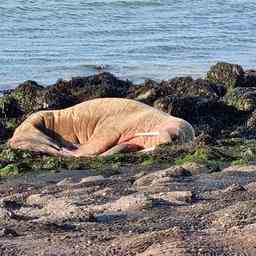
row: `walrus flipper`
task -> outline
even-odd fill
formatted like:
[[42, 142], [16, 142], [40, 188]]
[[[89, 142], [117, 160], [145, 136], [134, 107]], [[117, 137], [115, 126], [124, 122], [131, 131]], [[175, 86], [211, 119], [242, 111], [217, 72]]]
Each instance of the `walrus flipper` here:
[[29, 130], [30, 131], [28, 135], [25, 132], [21, 131], [14, 137], [9, 141], [9, 145], [13, 148], [21, 149], [26, 150], [30, 150], [36, 152], [44, 153], [54, 155], [60, 155], [60, 148], [56, 142], [51, 138], [45, 134], [35, 127], [30, 125]]
[[[90, 138], [86, 144], [82, 144], [78, 149], [73, 151], [73, 155], [77, 157], [83, 157], [99, 155], [116, 146], [118, 139], [119, 141], [120, 136], [118, 133], [114, 132], [110, 134], [108, 129], [103, 130], [103, 129], [95, 132], [95, 134]], [[114, 130], [113, 128], [112, 131]]]
[[104, 152], [105, 153], [100, 154], [100, 156], [110, 156], [114, 154], [123, 153], [134, 152], [142, 149], [143, 148], [135, 144], [130, 144], [126, 143], [128, 144], [123, 143], [125, 144], [120, 144], [116, 145]]

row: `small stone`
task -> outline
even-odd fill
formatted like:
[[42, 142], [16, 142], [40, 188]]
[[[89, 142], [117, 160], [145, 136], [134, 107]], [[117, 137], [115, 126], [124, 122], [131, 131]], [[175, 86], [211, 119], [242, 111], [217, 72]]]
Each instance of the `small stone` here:
[[97, 214], [95, 217], [96, 219], [96, 222], [105, 223], [110, 223], [117, 220], [126, 219], [127, 215], [128, 214], [122, 213], [119, 214], [115, 213], [105, 213], [101, 214]]
[[80, 184], [84, 183], [88, 183], [101, 181], [105, 181], [107, 179], [105, 178], [101, 175], [97, 175], [99, 176], [91, 176], [83, 178], [80, 180]]
[[188, 171], [193, 175], [206, 174], [211, 172], [211, 170], [206, 166], [205, 165], [193, 162], [188, 162], [190, 163], [186, 163], [181, 166]]
[[113, 202], [102, 205], [98, 205], [91, 207], [92, 212], [93, 211], [100, 212], [105, 212], [103, 213], [110, 212], [120, 212], [135, 211], [139, 211], [144, 209], [148, 209], [153, 207], [153, 199], [146, 194], [144, 193], [136, 193], [127, 196], [123, 196], [119, 199]]
[[223, 169], [222, 172], [256, 172], [256, 165], [249, 165], [243, 166], [243, 165], [241, 166], [230, 166], [226, 168]]
[[167, 192], [156, 194], [155, 193], [152, 197], [156, 199], [161, 199], [170, 203], [178, 204], [191, 203], [192, 201], [192, 192], [190, 191], [170, 191], [172, 192]]
[[112, 193], [112, 189], [108, 187], [103, 189], [102, 189], [95, 192], [94, 195], [97, 196], [106, 196], [111, 194]]
[[0, 230], [0, 237], [10, 236], [17, 237], [18, 235], [16, 231], [12, 229], [6, 228], [4, 228]]
[[60, 198], [61, 199], [57, 199], [49, 201], [45, 208], [47, 212], [49, 215], [53, 215], [59, 218], [68, 216], [79, 212], [79, 207], [76, 206], [71, 202], [69, 200]]
[[0, 207], [0, 218], [1, 222], [3, 220], [9, 220], [13, 218], [15, 218], [15, 216], [16, 216], [14, 212], [9, 209], [6, 209], [2, 207]]
[[231, 193], [241, 191], [246, 191], [246, 190], [242, 185], [238, 184], [232, 184], [232, 185], [226, 188], [223, 192], [226, 193]]
[[44, 206], [50, 201], [54, 199], [55, 199], [55, 197], [51, 195], [35, 194], [33, 194], [29, 196], [26, 201], [28, 203], [26, 204], [33, 205], [37, 205]]
[[66, 178], [57, 183], [56, 185], [59, 186], [72, 185], [73, 183], [73, 182], [72, 178], [68, 177], [69, 178]]
[[110, 211], [136, 211], [141, 210], [147, 208], [151, 208], [152, 206], [152, 199], [143, 194], [137, 193], [139, 194], [135, 194], [127, 196], [122, 197], [118, 200], [113, 203], [111, 203], [110, 207], [107, 209]]
[[187, 170], [182, 167], [176, 166], [163, 170], [160, 170], [143, 176], [135, 181], [134, 184], [137, 187], [147, 186], [158, 183], [169, 182], [174, 180], [178, 178], [182, 178], [184, 177], [191, 176], [191, 173]]

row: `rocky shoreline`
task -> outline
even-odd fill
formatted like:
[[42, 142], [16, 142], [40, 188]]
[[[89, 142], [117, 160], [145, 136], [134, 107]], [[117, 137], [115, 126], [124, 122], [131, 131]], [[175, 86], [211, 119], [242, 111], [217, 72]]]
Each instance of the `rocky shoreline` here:
[[[139, 85], [120, 80], [108, 72], [86, 77], [78, 77], [68, 81], [59, 80], [55, 84], [44, 87], [33, 81], [27, 81], [12, 90], [6, 91], [0, 99], [0, 190], [1, 196], [0, 219], [0, 255], [139, 255], [143, 256], [172, 255], [254, 255], [256, 243], [255, 231], [256, 215], [255, 205], [256, 173], [256, 70], [245, 70], [239, 65], [220, 62], [210, 68], [205, 79], [193, 79], [189, 77], [179, 77], [159, 82], [148, 80]], [[9, 149], [6, 144], [17, 125], [33, 112], [43, 109], [61, 109], [96, 97], [122, 97], [135, 99], [187, 120], [192, 124], [196, 131], [197, 138], [193, 145], [162, 145], [156, 151], [146, 154], [139, 153], [121, 154], [109, 157], [90, 159], [67, 159], [40, 155], [29, 152]]]

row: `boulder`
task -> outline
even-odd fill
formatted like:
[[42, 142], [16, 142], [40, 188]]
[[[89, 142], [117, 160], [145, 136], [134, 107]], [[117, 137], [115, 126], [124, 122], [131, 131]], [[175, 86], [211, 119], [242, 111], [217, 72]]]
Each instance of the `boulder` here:
[[1, 121], [0, 123], [0, 141], [4, 139], [6, 135], [6, 130], [3, 124], [2, 123]]
[[158, 83], [152, 80], [147, 80], [142, 84], [131, 87], [129, 91], [128, 97], [145, 103], [150, 105], [154, 105], [154, 102], [166, 96], [181, 97], [193, 97], [200, 96], [209, 98], [213, 99], [217, 99], [225, 94], [225, 89], [223, 85], [219, 85], [202, 79], [197, 79], [195, 80], [190, 77], [177, 77], [175, 78]]
[[129, 95], [128, 93], [128, 98], [132, 98], [132, 99], [140, 101], [150, 105], [153, 105], [154, 101], [163, 96], [167, 94], [167, 90], [166, 92], [161, 86], [160, 88], [160, 84], [152, 80], [145, 80], [145, 82], [143, 84], [134, 86], [135, 87], [130, 88]]
[[231, 90], [227, 93], [225, 97], [225, 101], [227, 104], [232, 106], [236, 108], [241, 111], [247, 111], [252, 112], [256, 107], [256, 87], [238, 87]]
[[[26, 114], [43, 109], [59, 109], [66, 108], [89, 99], [101, 97], [125, 97], [131, 84], [129, 81], [123, 81], [118, 79], [112, 74], [106, 72], [95, 75], [84, 77], [76, 77], [71, 79], [70, 81], [60, 80], [54, 84], [47, 87], [42, 86], [33, 81], [27, 81], [21, 84], [16, 88], [7, 93], [7, 96], [1, 98], [13, 100], [5, 106], [5, 112], [9, 113], [6, 108], [10, 109], [16, 115]], [[1, 100], [0, 102], [0, 118], [1, 114]], [[13, 108], [14, 102], [18, 107]], [[8, 108], [11, 104], [12, 108]]]
[[29, 80], [21, 84], [10, 93], [10, 97], [11, 95], [17, 102], [19, 106], [23, 113], [29, 113], [37, 110], [41, 108], [41, 105], [37, 103], [39, 102], [36, 100], [41, 97], [41, 93], [44, 89], [44, 87], [40, 85], [38, 85], [35, 81], [31, 81]]
[[182, 165], [182, 169], [183, 167], [186, 171], [187, 170], [193, 175], [207, 174], [211, 172], [211, 170], [207, 165], [201, 164], [194, 162], [187, 162]]
[[57, 81], [53, 86], [48, 86], [42, 94], [40, 106], [41, 105], [46, 109], [59, 109], [71, 106], [73, 105], [90, 99], [102, 97], [124, 97], [127, 93], [131, 83], [127, 81], [123, 81], [118, 79], [113, 75], [106, 72], [86, 77], [75, 77], [68, 81], [61, 80]]
[[37, 98], [38, 106], [42, 109], [61, 109], [69, 107], [76, 104], [77, 103], [75, 97], [74, 97], [68, 93], [70, 92], [64, 92], [60, 91], [54, 87], [49, 87], [49, 88], [43, 91], [38, 99]]
[[16, 118], [22, 116], [23, 113], [20, 107], [18, 102], [13, 96], [9, 95], [5, 95], [5, 96], [0, 97], [0, 118], [6, 118], [4, 119], [11, 118]]
[[251, 70], [246, 70], [245, 73], [244, 81], [245, 87], [256, 87], [256, 70], [255, 70], [249, 69]]
[[180, 205], [192, 203], [192, 192], [190, 191], [171, 191], [169, 192], [163, 192], [155, 194], [152, 195], [153, 198], [157, 200], [163, 200], [171, 204], [176, 205]]
[[156, 171], [152, 173], [145, 175], [139, 178], [134, 182], [134, 186], [137, 188], [146, 186], [150, 186], [157, 183], [157, 184], [175, 181], [175, 180], [185, 178], [183, 177], [191, 176], [191, 173], [187, 170], [181, 167], [177, 166], [174, 166], [167, 169]]
[[243, 69], [240, 65], [227, 63], [225, 62], [219, 62], [215, 65], [211, 66], [210, 70], [208, 71], [207, 76], [208, 81], [216, 83], [220, 83], [224, 85], [227, 90], [237, 87], [243, 86], [244, 84], [244, 77], [245, 73]]
[[187, 96], [204, 96], [212, 98], [217, 98], [222, 97], [225, 93], [225, 89], [222, 85], [202, 79], [197, 79], [195, 80], [190, 77], [176, 77], [176, 78], [169, 80], [160, 82], [160, 87], [165, 91], [165, 95], [173, 95], [182, 97]]
[[232, 106], [228, 106], [222, 101], [215, 99], [202, 96], [187, 97], [167, 96], [154, 101], [154, 107], [155, 107], [170, 114], [184, 119], [193, 125], [198, 134], [203, 130], [207, 134], [214, 136], [219, 135], [221, 130], [226, 129], [244, 122], [244, 121], [247, 116], [240, 112]]
[[45, 194], [46, 195], [42, 194], [33, 194], [29, 196], [28, 196], [26, 200], [26, 202], [27, 204], [32, 206], [35, 205], [43, 207], [47, 205], [50, 202], [54, 200], [55, 200], [54, 196]]
[[246, 139], [256, 139], [256, 110], [251, 113], [249, 113], [248, 118], [249, 119], [245, 120], [245, 125], [238, 126], [236, 130], [232, 132], [232, 136], [238, 137]]
[[146, 194], [144, 193], [136, 193], [127, 196], [123, 196], [119, 199], [111, 203], [106, 204], [106, 212], [117, 212], [122, 211], [120, 212], [133, 211], [140, 211], [144, 209], [148, 209], [153, 207], [153, 199]]
[[192, 97], [183, 97], [171, 96], [168, 96], [160, 98], [154, 102], [154, 107], [155, 107], [161, 110], [170, 114], [184, 119], [190, 122], [199, 114], [200, 109], [205, 110], [207, 106], [208, 105], [215, 101], [216, 100], [211, 100], [207, 97], [202, 97], [198, 96]]

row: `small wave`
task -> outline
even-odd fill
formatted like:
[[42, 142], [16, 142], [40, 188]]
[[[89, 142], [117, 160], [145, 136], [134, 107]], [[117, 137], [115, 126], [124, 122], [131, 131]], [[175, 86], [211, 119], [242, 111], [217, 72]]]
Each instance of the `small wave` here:
[[133, 6], [142, 6], [140, 7], [147, 6], [154, 6], [159, 5], [161, 4], [161, 0], [102, 0], [94, 0], [87, 4], [92, 5], [104, 5], [108, 4], [118, 6], [122, 6], [126, 7]]
[[97, 71], [105, 71], [110, 69], [110, 65], [104, 64], [81, 64], [80, 67], [90, 69]]

